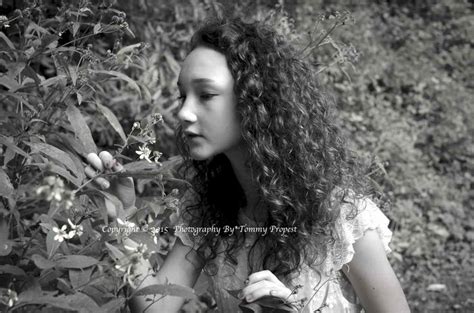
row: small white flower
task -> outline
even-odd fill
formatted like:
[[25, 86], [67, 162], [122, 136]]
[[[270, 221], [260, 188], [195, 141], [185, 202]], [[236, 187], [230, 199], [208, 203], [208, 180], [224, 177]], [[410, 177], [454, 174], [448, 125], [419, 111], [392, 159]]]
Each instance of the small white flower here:
[[122, 225], [126, 227], [130, 227], [131, 228], [136, 227], [136, 224], [132, 222], [126, 221], [124, 221], [119, 218], [117, 218], [117, 220], [118, 224]]
[[52, 229], [56, 234], [53, 239], [59, 242], [63, 242], [65, 238], [66, 239], [70, 239], [69, 235], [66, 231], [67, 227], [67, 225], [63, 225], [60, 230], [56, 227], [53, 227]]
[[80, 236], [83, 234], [83, 226], [81, 225], [75, 225], [68, 217], [68, 223], [70, 224], [72, 231], [69, 232], [69, 238], [71, 238], [75, 236], [75, 235]]
[[153, 159], [155, 163], [160, 163], [159, 160], [162, 155], [162, 153], [158, 151], [153, 151]]
[[139, 159], [144, 159], [151, 163], [153, 162], [150, 159], [151, 150], [145, 145], [140, 147], [139, 146], [139, 150], [135, 152], [139, 155]]
[[16, 292], [14, 290], [8, 289], [6, 293], [6, 297], [8, 298], [8, 302], [7, 303], [8, 307], [13, 307], [14, 304], [18, 301], [18, 297]]
[[142, 256], [147, 250], [148, 249], [146, 244], [141, 243], [134, 247], [126, 245], [124, 245], [124, 247], [125, 249], [130, 251], [134, 253], [136, 253], [140, 256]]
[[132, 128], [135, 129], [140, 129], [141, 127], [140, 123], [138, 122], [134, 122]]

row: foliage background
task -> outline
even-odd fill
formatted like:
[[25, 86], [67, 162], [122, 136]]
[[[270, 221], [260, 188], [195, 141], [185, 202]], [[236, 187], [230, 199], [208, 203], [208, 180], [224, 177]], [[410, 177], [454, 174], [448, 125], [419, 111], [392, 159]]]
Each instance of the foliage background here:
[[[0, 254], [2, 301], [7, 304], [13, 297], [7, 290], [13, 290], [19, 295], [15, 305], [24, 304], [23, 308], [51, 310], [47, 303], [34, 303], [30, 299], [41, 294], [60, 309], [113, 311], [129, 297], [123, 271], [114, 271], [114, 253], [126, 253], [122, 237], [102, 238], [99, 246], [89, 249], [99, 225], [107, 222], [103, 204], [112, 198], [92, 185], [85, 185], [83, 194], [73, 199], [73, 210], [64, 210], [64, 197], [56, 204], [31, 192], [44, 185], [44, 177], [62, 173], [68, 188], [76, 189], [84, 182], [84, 158], [87, 148], [115, 151], [124, 163], [140, 164], [142, 171], [135, 175], [139, 197], [138, 206], [143, 214], [152, 213], [161, 226], [172, 223], [175, 206], [173, 189], [181, 186], [168, 171], [166, 160], [177, 154], [172, 139], [177, 92], [176, 81], [180, 62], [185, 56], [189, 39], [197, 25], [207, 14], [221, 8], [230, 9], [241, 15], [264, 14], [277, 5], [289, 14], [281, 23], [282, 30], [303, 46], [323, 29], [330, 29], [334, 21], [343, 21], [321, 48], [312, 50], [307, 57], [321, 66], [321, 78], [336, 94], [341, 126], [349, 138], [353, 149], [373, 162], [380, 191], [391, 202], [387, 210], [394, 236], [390, 258], [414, 312], [470, 312], [474, 309], [473, 254], [474, 229], [473, 206], [473, 114], [472, 97], [473, 65], [473, 4], [469, 1], [432, 0], [406, 1], [333, 1], [313, 0], [281, 1], [212, 1], [208, 0], [150, 1], [35, 1], [0, 1], [0, 14], [8, 18], [1, 21], [0, 106], [1, 187]], [[66, 224], [67, 218], [82, 222], [85, 229], [81, 237], [55, 248], [62, 256], [81, 255], [93, 258], [89, 267], [83, 268], [51, 257], [52, 227]], [[136, 159], [135, 148], [145, 144], [163, 154], [164, 169]], [[40, 149], [43, 142], [67, 152], [74, 164], [65, 164], [57, 154]], [[167, 234], [160, 234], [158, 248], [165, 254], [173, 237]], [[89, 136], [71, 121], [77, 114], [76, 107], [90, 131]], [[75, 14], [55, 11], [63, 3], [67, 3]], [[164, 122], [154, 123], [149, 117], [156, 113], [163, 115]], [[78, 282], [78, 271], [88, 273], [89, 281]], [[131, 129], [136, 120], [149, 131]], [[120, 249], [101, 253], [106, 243]], [[158, 268], [162, 258], [154, 254], [152, 264]], [[46, 30], [27, 28], [31, 20]], [[70, 72], [70, 64], [77, 65], [75, 74]], [[59, 214], [53, 211], [58, 203], [61, 207]], [[89, 36], [69, 44], [81, 35]]]

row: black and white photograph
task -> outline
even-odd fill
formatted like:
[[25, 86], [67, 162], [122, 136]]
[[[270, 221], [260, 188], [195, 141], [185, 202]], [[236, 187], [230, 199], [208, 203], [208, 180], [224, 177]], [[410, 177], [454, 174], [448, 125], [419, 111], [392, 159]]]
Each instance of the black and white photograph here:
[[412, 313], [474, 312], [474, 84], [474, 1], [465, 0], [0, 0], [0, 312], [11, 313]]

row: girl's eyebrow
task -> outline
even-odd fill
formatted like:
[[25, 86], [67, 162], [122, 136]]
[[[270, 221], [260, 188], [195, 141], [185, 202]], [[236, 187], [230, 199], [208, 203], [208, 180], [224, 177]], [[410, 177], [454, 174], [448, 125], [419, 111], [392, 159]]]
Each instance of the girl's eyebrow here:
[[[191, 83], [215, 83], [215, 80], [208, 78], [195, 78], [191, 80]], [[181, 86], [181, 84], [179, 80], [178, 79], [177, 85], [180, 86]]]

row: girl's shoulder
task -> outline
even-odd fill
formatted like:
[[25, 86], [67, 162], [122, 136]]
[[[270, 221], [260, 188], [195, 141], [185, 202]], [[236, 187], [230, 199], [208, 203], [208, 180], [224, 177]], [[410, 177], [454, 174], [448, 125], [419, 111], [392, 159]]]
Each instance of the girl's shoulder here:
[[355, 252], [353, 246], [356, 241], [364, 236], [368, 230], [375, 230], [379, 236], [387, 253], [392, 252], [389, 246], [392, 236], [392, 232], [388, 227], [390, 221], [380, 209], [370, 198], [366, 197], [359, 198], [351, 197], [348, 200], [341, 202], [339, 215], [334, 224], [334, 230], [335, 242], [330, 248], [325, 263], [325, 270], [332, 270], [337, 271], [342, 269], [343, 265], [349, 263], [352, 259]]

